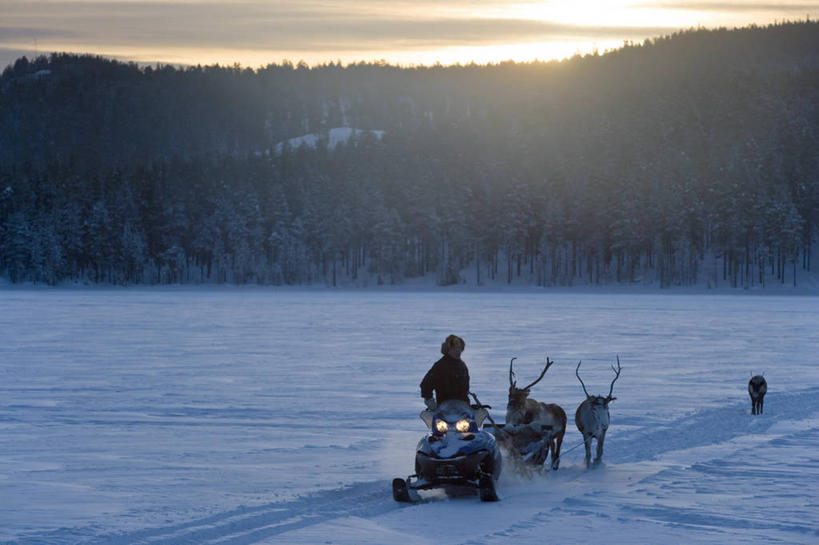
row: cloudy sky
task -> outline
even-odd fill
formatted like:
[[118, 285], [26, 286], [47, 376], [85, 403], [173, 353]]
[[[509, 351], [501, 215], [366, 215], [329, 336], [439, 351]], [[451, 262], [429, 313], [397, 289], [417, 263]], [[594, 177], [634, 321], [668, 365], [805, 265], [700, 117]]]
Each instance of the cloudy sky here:
[[330, 61], [384, 60], [397, 64], [442, 64], [561, 58], [597, 49], [601, 52], [622, 45], [625, 40], [637, 41], [691, 27], [743, 26], [752, 23], [763, 25], [777, 21], [819, 18], [819, 1], [792, 0], [784, 2], [752, 0], [739, 1], [663, 0], [542, 0], [125, 0], [0, 0], [0, 69], [19, 57], [59, 51], [91, 53], [135, 61], [188, 64], [239, 63], [253, 68], [286, 59], [314, 64]]

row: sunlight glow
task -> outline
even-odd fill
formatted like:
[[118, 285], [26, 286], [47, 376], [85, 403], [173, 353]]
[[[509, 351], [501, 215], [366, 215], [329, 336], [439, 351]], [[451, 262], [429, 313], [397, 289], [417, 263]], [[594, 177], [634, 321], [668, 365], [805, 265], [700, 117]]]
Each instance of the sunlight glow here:
[[223, 66], [239, 65], [256, 68], [285, 61], [296, 63], [303, 61], [312, 66], [329, 63], [385, 62], [405, 66], [431, 66], [437, 64], [447, 65], [475, 63], [479, 64], [496, 63], [512, 60], [519, 62], [558, 60], [597, 52], [602, 53], [623, 46], [623, 40], [599, 40], [583, 41], [573, 40], [569, 41], [548, 41], [528, 43], [489, 44], [480, 46], [464, 46], [371, 52], [354, 50], [338, 51], [334, 54], [319, 52], [272, 50], [173, 48], [111, 46], [101, 47], [90, 44], [46, 44], [40, 48], [40, 53], [55, 51], [74, 53], [87, 53], [116, 58], [126, 62], [130, 61], [150, 64], [205, 65], [219, 64]]
[[558, 1], [528, 2], [511, 5], [503, 10], [509, 17], [547, 21], [576, 25], [593, 26], [619, 26], [656, 25], [657, 21], [652, 19], [639, 10], [629, 9], [631, 3], [614, 0], [590, 0], [576, 2]]
[[703, 2], [698, 0], [489, 0], [485, 2], [450, 0], [283, 0], [272, 2], [257, 0], [182, 0], [170, 3], [163, 0], [44, 0], [40, 2], [5, 3], [0, 0], [0, 67], [23, 54], [30, 56], [57, 51], [95, 54], [147, 63], [240, 65], [257, 67], [286, 60], [314, 65], [339, 61], [346, 63], [381, 61], [406, 66], [416, 65], [485, 63], [560, 59], [618, 48], [626, 41], [637, 42], [700, 26], [709, 28], [764, 25], [780, 21], [819, 17], [819, 4], [812, 0], [790, 0], [786, 5], [760, 0]]

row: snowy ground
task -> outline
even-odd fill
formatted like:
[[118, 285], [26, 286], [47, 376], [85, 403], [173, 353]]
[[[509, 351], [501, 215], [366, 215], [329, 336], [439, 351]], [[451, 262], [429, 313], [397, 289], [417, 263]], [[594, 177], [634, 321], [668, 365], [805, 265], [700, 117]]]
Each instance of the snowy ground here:
[[[26, 544], [280, 543], [284, 544], [561, 543], [652, 544], [819, 543], [819, 298], [812, 296], [615, 294], [525, 291], [488, 293], [242, 289], [26, 289], [0, 288], [0, 542]], [[570, 416], [561, 469], [527, 480], [505, 472], [498, 489], [503, 501], [484, 505], [475, 498], [444, 499], [410, 507], [392, 502], [389, 479], [410, 473], [415, 443], [425, 433], [417, 385], [449, 332], [464, 336], [473, 389], [502, 422], [509, 359], [515, 355], [519, 381], [534, 380], [548, 355], [556, 362], [532, 396], [562, 405]], [[582, 465], [583, 450], [571, 417], [583, 394], [573, 372], [579, 358], [588, 390], [606, 394], [616, 353], [622, 362], [603, 467], [588, 472]], [[764, 373], [770, 385], [763, 416], [750, 416], [746, 385], [751, 373]]]

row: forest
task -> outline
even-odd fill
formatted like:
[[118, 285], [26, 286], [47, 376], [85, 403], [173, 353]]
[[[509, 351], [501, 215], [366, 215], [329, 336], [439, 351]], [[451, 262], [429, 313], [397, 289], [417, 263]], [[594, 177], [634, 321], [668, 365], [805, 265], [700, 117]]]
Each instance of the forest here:
[[693, 285], [751, 287], [795, 282], [797, 270], [811, 269], [811, 250], [819, 240], [819, 22], [803, 21], [737, 29], [693, 29], [606, 52], [547, 62], [402, 67], [381, 63], [307, 65], [287, 61], [254, 69], [240, 66], [146, 66], [86, 55], [59, 54], [19, 59], [0, 75], [0, 276], [11, 282], [131, 284], [231, 284], [365, 286], [425, 279], [438, 284], [564, 286], [637, 283], [665, 287]]

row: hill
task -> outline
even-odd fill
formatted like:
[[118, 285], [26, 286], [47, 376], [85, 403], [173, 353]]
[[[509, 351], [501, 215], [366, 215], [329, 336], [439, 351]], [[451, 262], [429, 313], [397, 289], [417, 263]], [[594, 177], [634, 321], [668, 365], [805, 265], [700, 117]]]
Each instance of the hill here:
[[[664, 286], [701, 284], [746, 287], [793, 281], [798, 270], [809, 272], [819, 221], [819, 25], [807, 21], [760, 28], [693, 30], [595, 55], [560, 62], [403, 68], [378, 64], [308, 66], [285, 63], [254, 70], [240, 67], [141, 67], [95, 57], [60, 54], [17, 61], [0, 75], [0, 274], [14, 281], [136, 283], [230, 283], [362, 285], [434, 276], [438, 284], [500, 282], [547, 286], [638, 282]], [[342, 128], [349, 137], [338, 141], [316, 137], [309, 146], [286, 145]]]

